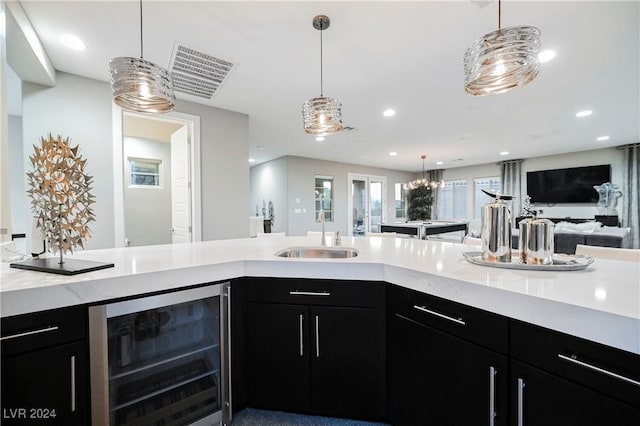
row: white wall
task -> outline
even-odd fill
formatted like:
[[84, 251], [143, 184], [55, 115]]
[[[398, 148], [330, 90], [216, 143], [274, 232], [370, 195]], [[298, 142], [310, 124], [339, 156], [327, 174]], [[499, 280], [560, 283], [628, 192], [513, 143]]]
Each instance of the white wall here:
[[[522, 164], [522, 194], [527, 194], [526, 181], [526, 172], [532, 171], [565, 168], [605, 164], [611, 164], [612, 170], [612, 183], [622, 186], [622, 178], [623, 156], [622, 151], [614, 148], [607, 148], [573, 153], [531, 158], [525, 159]], [[448, 169], [443, 170], [443, 180], [467, 180], [467, 216], [469, 220], [473, 219], [473, 178], [500, 176], [500, 166], [496, 163], [490, 163], [481, 165]], [[595, 214], [599, 214], [596, 203], [584, 204], [556, 204], [552, 205], [542, 204], [535, 204], [534, 209], [543, 211], [542, 217], [562, 218], [566, 217], [581, 218], [593, 218]], [[618, 202], [618, 208], [622, 207], [622, 198]]]
[[268, 218], [268, 204], [270, 200], [273, 202], [275, 220], [272, 228], [272, 232], [288, 232], [288, 223], [290, 211], [288, 207], [287, 190], [287, 166], [288, 160], [286, 156], [257, 166], [250, 169], [250, 193], [249, 216], [255, 216], [256, 212], [256, 205], [258, 208], [258, 215], [262, 215], [263, 200], [266, 205], [266, 215]]
[[[348, 228], [348, 173], [387, 176], [387, 220], [393, 220], [395, 212], [394, 205], [394, 183], [404, 183], [412, 179], [415, 174], [405, 172], [337, 162], [333, 162], [293, 156], [288, 156], [283, 158], [262, 164], [251, 168], [251, 201], [260, 200], [260, 209], [262, 196], [261, 192], [268, 190], [273, 192], [275, 210], [277, 231], [285, 230], [288, 235], [303, 235], [310, 230], [320, 230], [320, 225], [316, 222], [314, 201], [315, 181], [315, 175], [329, 176], [333, 177], [335, 221], [325, 223], [325, 230], [330, 231], [339, 230], [345, 236]], [[278, 211], [285, 211], [276, 205], [275, 200], [286, 199], [286, 228], [282, 228], [285, 223], [277, 218], [285, 216]], [[268, 169], [273, 179], [272, 184], [265, 184], [259, 180]], [[255, 214], [255, 201], [248, 210], [251, 215]], [[286, 186], [282, 183], [282, 176], [286, 171]]]
[[[107, 83], [58, 72], [56, 86], [51, 88], [25, 83], [23, 95], [23, 127], [25, 162], [39, 138], [50, 133], [71, 138], [71, 143], [80, 145], [80, 151], [87, 160], [87, 173], [94, 176], [94, 188], [96, 221], [90, 225], [94, 236], [86, 243], [89, 249], [114, 247], [114, 220], [112, 114], [111, 89]], [[249, 203], [248, 140], [248, 115], [178, 100], [174, 111], [201, 116], [202, 219], [204, 240], [245, 237], [249, 235], [246, 223], [246, 207]]]
[[[124, 150], [123, 167], [125, 172], [124, 183], [125, 235], [131, 246], [162, 244], [168, 244], [172, 243], [171, 228], [172, 224], [171, 209], [171, 145], [166, 142], [155, 141], [129, 137], [124, 137], [123, 150]], [[161, 170], [160, 187], [131, 187], [129, 180], [129, 158], [140, 159], [161, 160]]]
[[32, 215], [29, 206], [24, 203], [26, 192], [26, 175], [23, 158], [22, 137], [22, 116], [8, 115], [8, 122], [9, 162], [9, 178], [12, 183], [10, 190], [11, 207], [12, 229], [12, 233], [26, 233], [30, 232]]

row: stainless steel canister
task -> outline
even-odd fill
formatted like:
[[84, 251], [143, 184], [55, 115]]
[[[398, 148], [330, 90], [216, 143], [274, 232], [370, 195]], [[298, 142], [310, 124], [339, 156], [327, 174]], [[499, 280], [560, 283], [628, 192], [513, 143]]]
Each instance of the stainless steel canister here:
[[481, 231], [482, 253], [483, 261], [511, 263], [511, 236], [512, 232], [511, 225], [511, 216], [507, 204], [498, 197], [495, 202], [485, 204], [482, 209], [482, 224]]
[[526, 261], [527, 253], [526, 249], [528, 242], [528, 229], [527, 225], [533, 218], [524, 218], [519, 223], [519, 242], [518, 246], [519, 250], [519, 258], [521, 263], [527, 263]]
[[550, 220], [538, 218], [530, 221], [526, 224], [526, 243], [525, 247], [527, 264], [540, 264], [547, 265], [553, 263], [554, 243], [554, 224]]

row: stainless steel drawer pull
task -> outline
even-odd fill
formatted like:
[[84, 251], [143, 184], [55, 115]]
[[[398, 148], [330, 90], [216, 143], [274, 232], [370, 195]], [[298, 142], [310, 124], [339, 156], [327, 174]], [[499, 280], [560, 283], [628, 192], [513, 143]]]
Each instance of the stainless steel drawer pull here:
[[416, 309], [429, 314], [454, 322], [461, 325], [466, 325], [466, 323], [461, 319], [463, 318], [454, 318], [434, 311], [427, 309], [423, 306], [414, 305], [413, 307]]
[[303, 335], [303, 321], [304, 317], [301, 313], [299, 316], [299, 353], [301, 357], [304, 356]]
[[330, 296], [331, 294], [330, 292], [322, 291], [322, 292], [302, 291], [294, 290], [296, 291], [290, 291], [289, 294], [292, 295], [316, 296]]
[[517, 426], [524, 426], [524, 393], [525, 383], [522, 378], [518, 378], [518, 385], [517, 418]]
[[319, 329], [319, 317], [317, 314], [315, 317], [315, 327], [316, 347], [316, 357], [319, 358], [320, 354], [320, 348]]
[[57, 330], [60, 328], [57, 326], [50, 326], [44, 328], [26, 332], [0, 337], [0, 341], [2, 341], [20, 337], [23, 337], [36, 334], [53, 331]]
[[75, 412], [76, 410], [76, 358], [74, 354], [72, 357], [71, 355], [71, 372], [70, 376], [71, 384], [71, 412]]
[[629, 378], [612, 372], [590, 364], [586, 363], [582, 361], [578, 360], [576, 355], [568, 356], [558, 354], [559, 358], [564, 360], [598, 372], [609, 376], [632, 384], [640, 387], [640, 381], [634, 380]]
[[497, 371], [492, 365], [489, 369], [489, 396], [490, 394], [489, 403], [489, 426], [494, 426], [494, 418], [496, 417], [495, 406], [495, 378]]

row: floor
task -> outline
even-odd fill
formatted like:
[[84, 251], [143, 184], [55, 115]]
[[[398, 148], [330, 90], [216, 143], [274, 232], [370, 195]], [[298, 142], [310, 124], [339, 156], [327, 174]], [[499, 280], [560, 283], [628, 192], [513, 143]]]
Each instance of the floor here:
[[290, 413], [275, 411], [260, 410], [251, 408], [247, 408], [234, 415], [232, 424], [235, 426], [386, 426], [386, 424], [346, 419], [313, 416]]

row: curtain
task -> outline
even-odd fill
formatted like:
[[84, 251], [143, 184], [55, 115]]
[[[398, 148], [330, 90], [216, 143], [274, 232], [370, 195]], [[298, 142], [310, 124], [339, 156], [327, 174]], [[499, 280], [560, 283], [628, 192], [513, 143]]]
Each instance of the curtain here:
[[640, 248], [640, 187], [639, 183], [640, 177], [640, 144], [632, 144], [622, 147], [624, 153], [623, 168], [623, 186], [622, 190], [623, 194], [623, 204], [621, 218], [622, 226], [631, 228], [630, 242], [632, 248]]
[[435, 170], [430, 170], [427, 172], [425, 177], [431, 182], [438, 182], [439, 184], [433, 191], [433, 200], [431, 212], [431, 219], [434, 220], [438, 219], [440, 209], [441, 197], [441, 184], [443, 179], [443, 175], [444, 169], [437, 169]]
[[511, 206], [512, 225], [515, 227], [516, 218], [520, 215], [522, 199], [521, 187], [522, 175], [522, 164], [523, 160], [519, 159], [515, 160], [509, 160], [498, 163], [501, 168], [501, 182], [502, 188], [501, 193], [505, 195], [510, 195], [514, 196]]

